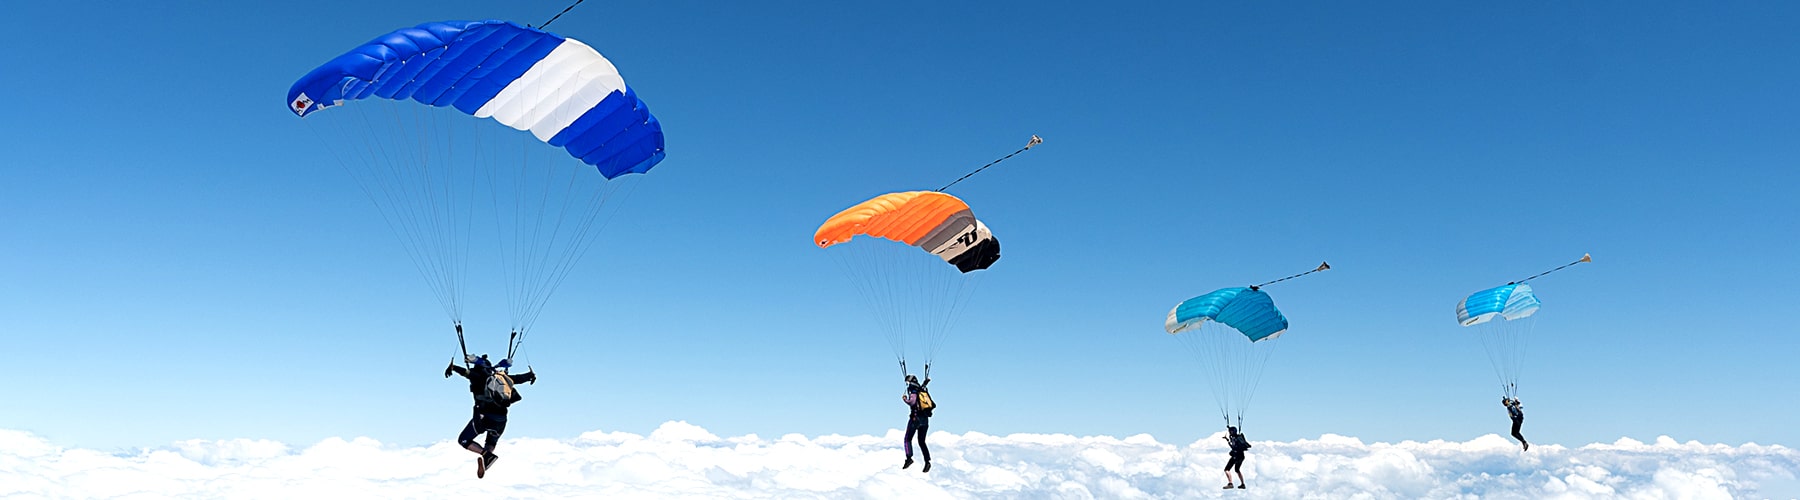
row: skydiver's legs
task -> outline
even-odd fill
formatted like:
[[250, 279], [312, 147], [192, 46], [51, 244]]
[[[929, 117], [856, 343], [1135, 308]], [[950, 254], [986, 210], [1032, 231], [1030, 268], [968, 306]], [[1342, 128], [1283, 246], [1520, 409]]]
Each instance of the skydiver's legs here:
[[909, 418], [903, 438], [903, 449], [905, 457], [910, 460], [913, 454], [912, 442], [916, 433], [918, 432], [918, 422], [916, 418]]
[[918, 419], [917, 432], [917, 440], [922, 456], [928, 467], [931, 460], [931, 456], [926, 443], [926, 438], [928, 433], [929, 423], [928, 417], [922, 417]]
[[[485, 456], [491, 454], [506, 426], [505, 416], [498, 415], [475, 413], [458, 437], [458, 443], [470, 451]], [[485, 446], [476, 443], [476, 436], [486, 432]]]
[[1512, 421], [1511, 435], [1520, 442], [1527, 452], [1529, 448], [1529, 444], [1520, 432], [1523, 420], [1522, 416], [1519, 418], [1513, 418]]
[[1245, 483], [1241, 470], [1241, 465], [1245, 458], [1244, 454], [1240, 452], [1235, 452], [1230, 454], [1229, 459], [1224, 469], [1226, 478], [1228, 482], [1225, 488], [1230, 488], [1234, 487], [1231, 474], [1235, 470], [1237, 473], [1237, 480], [1240, 485]]
[[909, 468], [914, 462], [912, 458], [913, 454], [912, 443], [915, 433], [919, 432], [918, 422], [916, 417], [909, 417], [903, 438], [903, 450], [905, 455], [905, 459], [902, 468]]
[[475, 414], [469, 421], [461, 432], [458, 437], [458, 442], [461, 446], [470, 451], [479, 454], [485, 454], [485, 451], [480, 444], [475, 443], [475, 438], [481, 431], [479, 424], [481, 420], [481, 414]]
[[486, 442], [485, 448], [487, 451], [486, 455], [490, 455], [490, 460], [497, 443], [504, 431], [507, 423], [505, 417], [501, 415], [487, 415], [485, 420]]

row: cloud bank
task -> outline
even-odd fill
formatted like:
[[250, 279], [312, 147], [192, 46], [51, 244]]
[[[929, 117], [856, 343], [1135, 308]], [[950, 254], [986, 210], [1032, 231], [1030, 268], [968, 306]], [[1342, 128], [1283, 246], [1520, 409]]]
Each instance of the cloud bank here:
[[1546, 444], [1524, 453], [1506, 439], [1491, 434], [1469, 441], [1373, 443], [1336, 435], [1290, 442], [1256, 441], [1244, 468], [1251, 489], [1223, 491], [1224, 442], [1217, 435], [1184, 445], [1160, 443], [1148, 435], [1080, 437], [1060, 434], [931, 434], [935, 469], [929, 474], [900, 469], [899, 430], [879, 436], [720, 437], [687, 422], [667, 422], [647, 436], [615, 432], [590, 432], [573, 439], [504, 439], [498, 451], [503, 458], [485, 480], [474, 478], [474, 455], [449, 442], [419, 447], [389, 446], [368, 438], [330, 439], [302, 448], [267, 440], [186, 441], [122, 454], [60, 447], [30, 433], [0, 430], [0, 497], [119, 498], [585, 498], [1443, 498], [1791, 498], [1800, 495], [1800, 451], [1778, 445], [1681, 443], [1664, 436], [1649, 444], [1627, 439], [1572, 448]]

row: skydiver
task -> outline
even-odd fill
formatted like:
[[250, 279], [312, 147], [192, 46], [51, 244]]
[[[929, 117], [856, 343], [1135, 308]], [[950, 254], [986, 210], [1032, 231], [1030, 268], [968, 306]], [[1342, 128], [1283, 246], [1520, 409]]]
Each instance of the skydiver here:
[[[467, 369], [452, 361], [443, 373], [446, 379], [453, 373], [460, 374], [470, 380], [470, 390], [474, 397], [473, 415], [458, 437], [458, 443], [466, 449], [479, 455], [477, 473], [478, 478], [485, 476], [485, 472], [498, 458], [493, 451], [506, 426], [508, 406], [522, 398], [514, 391], [509, 397], [496, 397], [488, 384], [495, 374], [502, 374], [515, 383], [535, 383], [536, 377], [532, 371], [516, 375], [507, 373], [511, 360], [505, 359], [496, 364], [490, 364], [486, 353], [478, 356], [467, 356], [464, 361], [470, 365]], [[485, 446], [475, 442], [476, 436], [486, 432]]]
[[[1227, 482], [1223, 489], [1246, 489], [1247, 482], [1242, 475], [1241, 466], [1245, 458], [1245, 451], [1252, 447], [1245, 436], [1239, 432], [1236, 426], [1228, 426], [1228, 436], [1224, 437], [1230, 448], [1229, 459], [1224, 469]], [[1231, 473], [1236, 470], [1238, 483], [1234, 486]]]
[[1529, 451], [1529, 444], [1523, 436], [1520, 431], [1524, 418], [1521, 402], [1516, 398], [1502, 397], [1502, 403], [1506, 408], [1512, 422], [1511, 435], [1521, 443], [1523, 447], [1523, 451]]
[[912, 445], [915, 434], [925, 463], [921, 471], [927, 473], [931, 470], [931, 458], [926, 443], [930, 417], [935, 406], [921, 407], [931, 401], [927, 387], [931, 379], [927, 378], [921, 384], [916, 376], [908, 374], [905, 378], [907, 388], [901, 400], [909, 406], [909, 418], [903, 438], [903, 449], [906, 457], [902, 469], [908, 468], [914, 463]]

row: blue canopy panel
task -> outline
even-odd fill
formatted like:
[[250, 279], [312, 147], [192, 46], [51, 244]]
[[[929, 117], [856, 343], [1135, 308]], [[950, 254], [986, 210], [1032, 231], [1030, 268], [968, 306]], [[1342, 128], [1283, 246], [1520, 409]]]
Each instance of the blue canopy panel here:
[[1519, 282], [1476, 292], [1458, 304], [1456, 312], [1459, 323], [1463, 326], [1470, 326], [1490, 321], [1497, 317], [1507, 320], [1514, 320], [1530, 316], [1538, 310], [1541, 304], [1529, 286]]
[[1164, 327], [1171, 335], [1198, 328], [1206, 321], [1212, 320], [1235, 329], [1253, 342], [1276, 338], [1288, 328], [1288, 322], [1284, 316], [1275, 306], [1269, 295], [1264, 292], [1246, 287], [1236, 287], [1218, 290], [1183, 302], [1170, 311]]
[[563, 149], [610, 179], [623, 174], [646, 172], [664, 158], [664, 137], [659, 123], [648, 111], [646, 105], [625, 83], [615, 67], [592, 48], [578, 41], [503, 20], [433, 22], [388, 33], [329, 61], [295, 82], [288, 93], [289, 110], [302, 117], [312, 112], [371, 97], [399, 100], [409, 99], [436, 107], [448, 106], [479, 118], [491, 118], [509, 127], [529, 131], [539, 140]]

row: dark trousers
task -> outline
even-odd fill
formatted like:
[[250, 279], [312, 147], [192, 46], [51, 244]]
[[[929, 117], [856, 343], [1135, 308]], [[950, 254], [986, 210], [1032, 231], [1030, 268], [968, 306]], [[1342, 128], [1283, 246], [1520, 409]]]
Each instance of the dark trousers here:
[[1520, 432], [1523, 420], [1523, 417], [1513, 417], [1512, 420], [1511, 435], [1522, 443], [1527, 442]]
[[1224, 469], [1226, 471], [1237, 471], [1241, 479], [1241, 466], [1245, 458], [1244, 452], [1234, 451], [1229, 454], [1229, 459]]
[[916, 416], [909, 419], [903, 439], [903, 449], [907, 458], [912, 458], [913, 452], [911, 444], [916, 434], [918, 444], [924, 460], [929, 463], [931, 459], [929, 451], [926, 445], [926, 437], [929, 425], [929, 417]]
[[458, 443], [467, 449], [474, 442], [477, 435], [486, 432], [485, 445], [483, 449], [487, 453], [492, 453], [498, 441], [506, 426], [506, 416], [502, 414], [476, 412], [458, 437]]

